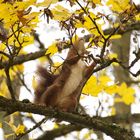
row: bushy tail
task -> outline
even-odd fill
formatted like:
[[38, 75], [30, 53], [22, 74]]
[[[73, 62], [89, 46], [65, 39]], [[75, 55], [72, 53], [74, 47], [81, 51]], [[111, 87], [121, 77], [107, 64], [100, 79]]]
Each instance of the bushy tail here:
[[39, 103], [40, 101], [40, 99], [42, 95], [50, 85], [52, 85], [54, 81], [58, 76], [59, 75], [54, 75], [50, 73], [49, 73], [47, 69], [41, 66], [38, 66], [37, 70], [38, 84], [36, 88], [34, 94], [35, 92], [35, 100], [34, 101], [35, 103]]

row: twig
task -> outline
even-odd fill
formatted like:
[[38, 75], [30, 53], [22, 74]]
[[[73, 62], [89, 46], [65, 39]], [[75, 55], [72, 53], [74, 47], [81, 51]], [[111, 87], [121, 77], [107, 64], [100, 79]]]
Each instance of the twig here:
[[137, 63], [140, 59], [140, 48], [137, 53], [134, 53], [136, 57], [131, 63], [129, 67], [128, 66], [129, 69], [135, 65], [135, 63]]
[[10, 58], [10, 55], [2, 51], [0, 51], [0, 54], [2, 54], [7, 57]]
[[58, 128], [44, 132], [43, 135], [40, 136], [36, 139], [34, 140], [53, 140], [57, 137], [63, 136], [71, 132], [80, 130], [84, 128], [85, 127], [83, 127], [79, 125], [70, 124], [68, 125], [63, 125]]
[[130, 71], [131, 66], [129, 69], [129, 65], [127, 68], [126, 66], [121, 63], [123, 62], [121, 62], [116, 59], [116, 61], [115, 62], [119, 64], [122, 68], [128, 71], [132, 76], [137, 77], [139, 74], [140, 76], [140, 70], [138, 71], [136, 72], [138, 73], [134, 73]]
[[113, 30], [111, 34], [110, 32], [110, 34], [107, 38], [103, 39], [105, 40], [103, 46], [103, 47], [100, 54], [100, 57], [103, 61], [104, 54], [106, 50], [107, 44], [107, 43], [111, 37], [111, 36], [115, 34], [120, 27], [119, 25], [118, 27]]
[[104, 36], [99, 29], [98, 24], [97, 26], [96, 22], [85, 9], [80, 3], [78, 0], [75, 0], [76, 2], [81, 8], [84, 12], [89, 18], [93, 23], [95, 26], [98, 32], [102, 37], [105, 41], [105, 37]]
[[[26, 84], [24, 80], [24, 74], [17, 73], [17, 75], [23, 86], [27, 89], [27, 91], [29, 91], [31, 93], [32, 93], [31, 91]], [[21, 76], [23, 76], [21, 77]], [[23, 77], [23, 78], [22, 77]]]
[[32, 20], [32, 19], [28, 21], [25, 23], [25, 24], [18, 28], [17, 29], [17, 30], [12, 33], [12, 34], [7, 37], [7, 40], [12, 37], [15, 33], [19, 31], [26, 25], [27, 26], [29, 22], [33, 21]]
[[[126, 24], [125, 29], [122, 30], [120, 27], [119, 30], [116, 31], [115, 34], [122, 34], [129, 31], [135, 30], [139, 30], [140, 28], [140, 22], [139, 21], [134, 23], [129, 24], [131, 23]], [[111, 32], [115, 29], [113, 28], [108, 28], [110, 29], [106, 29], [103, 31], [105, 35], [109, 35], [111, 33], [113, 33]]]
[[19, 140], [25, 135], [29, 133], [38, 127], [43, 123], [45, 122], [47, 118], [46, 117], [44, 118], [30, 129], [28, 130], [24, 133], [17, 136], [14, 140]]
[[7, 84], [9, 91], [10, 95], [11, 93], [11, 98], [14, 100], [16, 100], [15, 95], [15, 93], [12, 86], [12, 83], [9, 72], [9, 66], [8, 66], [6, 67], [5, 68], [5, 73], [7, 77]]

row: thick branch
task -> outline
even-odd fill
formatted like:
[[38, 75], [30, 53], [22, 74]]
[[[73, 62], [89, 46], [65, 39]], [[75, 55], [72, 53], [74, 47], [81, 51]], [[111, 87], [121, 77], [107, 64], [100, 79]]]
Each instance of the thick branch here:
[[107, 123], [102, 120], [98, 118], [92, 118], [88, 116], [82, 116], [75, 114], [64, 112], [62, 112], [47, 108], [44, 108], [44, 106], [41, 106], [30, 103], [24, 103], [19, 101], [15, 101], [10, 99], [7, 99], [1, 96], [0, 97], [0, 109], [3, 111], [7, 111], [8, 113], [17, 111], [24, 112], [30, 112], [35, 114], [46, 115], [51, 118], [56, 118], [61, 120], [68, 121], [68, 122], [78, 124], [84, 127], [95, 129], [105, 133], [115, 139], [118, 140], [122, 139], [123, 140], [138, 140], [138, 139], [134, 137], [133, 133], [128, 132], [128, 131], [110, 123]]
[[[140, 28], [140, 22], [136, 22], [131, 24], [130, 23], [125, 25], [125, 26], [123, 29], [119, 28], [116, 33], [115, 31], [115, 34], [122, 34], [129, 31], [135, 30], [139, 30]], [[108, 35], [114, 31], [114, 28], [110, 28], [108, 29], [107, 29], [103, 31], [105, 35]]]
[[131, 122], [136, 123], [140, 123], [140, 114], [129, 114], [125, 113], [127, 114], [119, 114], [112, 116], [101, 118], [102, 119], [106, 121], [106, 122], [117, 123], [127, 123], [125, 124], [129, 123], [133, 123]]
[[46, 51], [46, 49], [42, 49], [42, 50], [32, 53], [18, 56], [16, 58], [15, 56], [13, 60], [10, 64], [10, 66], [9, 65], [9, 61], [6, 61], [2, 63], [0, 63], [0, 69], [2, 69], [6, 66], [4, 65], [8, 65], [10, 67], [11, 66], [21, 64], [28, 61], [34, 60], [41, 57], [45, 55]]

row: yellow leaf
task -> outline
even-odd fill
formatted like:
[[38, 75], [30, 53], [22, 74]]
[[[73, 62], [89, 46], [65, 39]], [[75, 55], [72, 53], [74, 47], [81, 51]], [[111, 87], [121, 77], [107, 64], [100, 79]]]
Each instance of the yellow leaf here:
[[5, 76], [5, 71], [4, 70], [0, 70], [0, 77]]
[[26, 116], [28, 117], [32, 117], [32, 113], [27, 113]]
[[82, 28], [83, 27], [84, 28], [83, 24], [79, 21], [78, 20], [75, 24], [75, 27], [78, 28]]
[[111, 81], [113, 81], [107, 76], [106, 76], [102, 75], [104, 76], [100, 76], [98, 79], [100, 83], [100, 84], [105, 85], [109, 84], [107, 83]]
[[118, 55], [115, 53], [111, 53], [108, 55], [109, 59], [118, 58]]
[[[90, 93], [89, 94], [93, 96], [98, 96], [98, 94], [102, 92], [102, 90], [103, 90], [101, 86], [97, 85], [96, 86], [93, 85], [93, 86], [91, 87], [91, 89], [89, 89]], [[91, 90], [91, 91], [90, 90]]]
[[19, 72], [23, 72], [24, 70], [24, 65], [17, 65], [13, 67], [16, 72], [18, 71]]
[[112, 85], [105, 87], [104, 90], [106, 92], [109, 94], [114, 94], [118, 91], [116, 91], [117, 87], [117, 85]]
[[113, 37], [112, 35], [110, 39], [118, 39], [122, 37], [121, 35], [113, 35]]
[[100, 4], [101, 6], [101, 0], [94, 0], [92, 1], [96, 4]]
[[8, 90], [7, 85], [5, 80], [3, 80], [0, 85], [0, 95], [5, 97], [8, 96]]
[[115, 98], [114, 102], [115, 100], [116, 104], [118, 102], [122, 102], [123, 101], [122, 98]]
[[90, 16], [92, 19], [97, 18], [97, 17], [93, 12], [89, 12]]
[[70, 17], [71, 15], [71, 14], [68, 9], [67, 9], [60, 5], [58, 5], [54, 7], [51, 11], [52, 12], [54, 17], [52, 18], [59, 21], [64, 21]]
[[3, 96], [3, 94], [4, 93], [0, 92], [0, 96]]
[[[38, 12], [33, 12], [24, 16], [27, 20], [27, 24], [28, 22], [27, 26], [31, 28], [35, 28], [36, 27], [38, 22], [39, 22], [39, 18], [38, 17], [40, 13]], [[30, 22], [29, 23], [29, 21], [30, 21]], [[26, 28], [27, 28], [27, 27], [26, 26]]]
[[97, 86], [97, 81], [95, 76], [91, 76], [85, 85], [82, 91], [83, 93], [93, 95], [91, 96], [96, 96], [100, 93], [102, 89]]
[[129, 105], [134, 102], [134, 98], [135, 90], [132, 88], [127, 86], [126, 83], [122, 83], [121, 85], [117, 87], [117, 92], [120, 96], [120, 98], [122, 101], [123, 102], [128, 105]]
[[77, 41], [79, 37], [76, 35], [75, 35], [72, 37], [72, 41], [73, 43]]
[[129, 87], [128, 88], [128, 94], [135, 94], [135, 90], [133, 88]]
[[35, 76], [33, 76], [32, 81], [32, 85], [33, 89], [37, 89], [36, 88], [38, 84], [37, 83], [37, 78], [36, 80]]
[[10, 26], [15, 23], [18, 19], [17, 15], [16, 14], [12, 5], [8, 3], [2, 3], [4, 4], [0, 4], [0, 19], [3, 19], [4, 27], [4, 28], [9, 29]]
[[140, 21], [140, 14], [139, 12], [136, 16], [135, 14], [135, 19], [138, 21]]
[[54, 128], [56, 128], [54, 129], [59, 128], [59, 125], [56, 123], [54, 123]]
[[22, 47], [27, 46], [31, 44], [33, 44], [34, 40], [34, 37], [32, 36], [23, 36], [22, 39], [24, 42], [22, 45]]
[[129, 93], [127, 93], [122, 97], [122, 101], [126, 104], [128, 105], [132, 104], [135, 100], [134, 95]]
[[6, 49], [6, 45], [5, 45], [2, 43], [0, 43], [0, 51], [4, 51]]
[[4, 3], [0, 4], [0, 19], [3, 19], [4, 25], [5, 28], [9, 30], [10, 27], [14, 27], [12, 26], [18, 21], [19, 23], [19, 20], [22, 24], [26, 24], [29, 20], [29, 19], [25, 17], [27, 16], [32, 17], [30, 12], [25, 14], [25, 12], [28, 10], [26, 9], [32, 5], [35, 5], [36, 1], [37, 0], [27, 0], [25, 1], [21, 1], [23, 2], [16, 1], [12, 4], [8, 3]]
[[23, 125], [18, 125], [18, 126], [15, 131], [16, 135], [22, 134], [25, 133], [25, 126]]
[[58, 0], [44, 0], [44, 1], [37, 4], [37, 6], [42, 6], [47, 7], [51, 4], [54, 4], [58, 2]]
[[111, 5], [112, 7], [110, 8], [114, 11], [120, 12], [125, 11], [125, 9], [131, 8], [130, 7], [130, 0], [108, 0], [107, 3], [107, 5]]
[[62, 64], [63, 63], [57, 62], [55, 62], [52, 67], [52, 72], [55, 74], [59, 74], [62, 67], [61, 68]]
[[126, 83], [122, 83], [119, 87], [118, 85], [117, 92], [120, 96], [122, 96], [127, 93], [127, 87]]
[[133, 88], [129, 87], [127, 89], [127, 93], [125, 93], [125, 94], [122, 98], [125, 104], [126, 103], [128, 105], [129, 105], [134, 102], [135, 98], [134, 99], [135, 90]]
[[41, 64], [46, 63], [48, 61], [47, 57], [40, 57], [39, 60]]
[[92, 29], [95, 29], [95, 26], [91, 20], [88, 16], [85, 16], [84, 19], [85, 21], [83, 25], [86, 29], [90, 31], [91, 30], [92, 32]]
[[116, 115], [116, 111], [115, 107], [112, 107], [111, 110], [111, 115]]
[[83, 135], [85, 136], [82, 138], [86, 139], [89, 139], [91, 135], [89, 134], [91, 133], [87, 133]]
[[0, 128], [2, 128], [2, 123], [0, 123]]
[[123, 96], [127, 94], [134, 94], [135, 92], [135, 90], [133, 88], [127, 87], [126, 83], [123, 82], [119, 87], [118, 85], [117, 92], [120, 96]]
[[15, 1], [13, 5], [13, 6], [17, 12], [19, 10], [24, 10], [28, 8], [29, 6], [34, 5], [35, 5], [36, 1], [37, 0], [28, 0], [24, 1]]
[[57, 49], [56, 43], [53, 43], [53, 44], [49, 46], [47, 52], [46, 50], [46, 54], [50, 54], [50, 56], [51, 56], [58, 52], [58, 47]]
[[12, 136], [14, 136], [14, 133], [12, 133], [10, 134], [4, 135], [4, 138], [7, 139]]
[[19, 116], [21, 114], [18, 112], [16, 112], [11, 115]]

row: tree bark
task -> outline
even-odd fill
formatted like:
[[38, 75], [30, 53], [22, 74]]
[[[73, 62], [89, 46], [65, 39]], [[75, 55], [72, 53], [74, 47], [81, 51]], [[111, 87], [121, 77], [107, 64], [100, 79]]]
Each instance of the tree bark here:
[[[127, 32], [125, 33], [124, 33], [120, 39], [112, 40], [112, 51], [118, 55], [118, 59], [126, 66], [129, 66], [129, 59], [130, 43], [130, 38], [131, 32]], [[120, 84], [124, 82], [129, 86], [129, 81], [131, 80], [129, 74], [129, 72], [121, 67], [119, 66], [114, 66], [114, 70], [115, 82]], [[130, 115], [131, 114], [131, 110], [129, 105], [127, 105], [122, 102], [119, 102], [115, 103], [116, 114], [120, 115], [121, 114], [126, 114]], [[120, 124], [125, 127], [126, 127], [126, 124]], [[117, 94], [115, 98], [119, 97], [118, 96]], [[131, 126], [130, 124], [129, 129]]]

